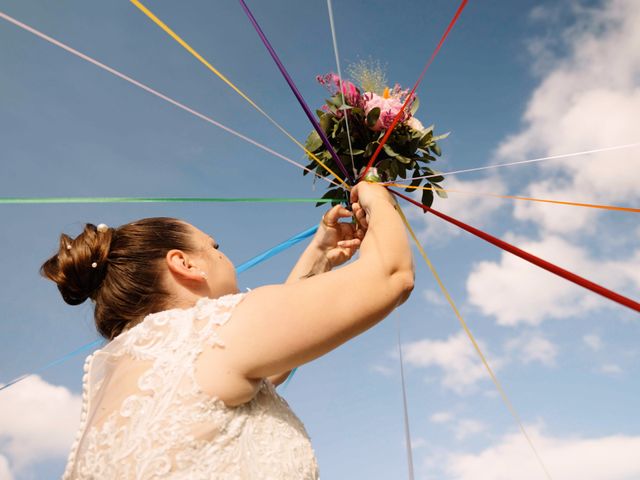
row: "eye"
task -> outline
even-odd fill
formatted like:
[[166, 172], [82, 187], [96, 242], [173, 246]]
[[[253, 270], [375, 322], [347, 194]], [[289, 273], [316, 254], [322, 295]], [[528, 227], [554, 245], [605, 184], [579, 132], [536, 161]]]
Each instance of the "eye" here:
[[218, 248], [219, 250], [220, 245], [218, 243], [214, 243], [213, 246], [213, 248], [217, 250]]

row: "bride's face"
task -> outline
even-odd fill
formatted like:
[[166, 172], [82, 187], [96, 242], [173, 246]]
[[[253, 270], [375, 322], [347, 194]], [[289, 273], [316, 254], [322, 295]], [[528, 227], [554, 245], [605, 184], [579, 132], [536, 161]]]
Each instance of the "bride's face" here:
[[208, 285], [212, 297], [238, 292], [237, 279], [235, 267], [232, 263], [220, 249], [220, 247], [214, 238], [195, 227], [191, 226], [193, 230], [193, 240], [196, 247], [196, 254], [198, 258], [198, 266], [206, 275], [205, 279]]

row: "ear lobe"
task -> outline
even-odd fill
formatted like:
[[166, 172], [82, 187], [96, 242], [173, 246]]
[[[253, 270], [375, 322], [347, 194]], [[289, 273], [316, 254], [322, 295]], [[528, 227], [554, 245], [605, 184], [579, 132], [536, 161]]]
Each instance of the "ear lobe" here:
[[167, 252], [166, 259], [168, 270], [175, 276], [187, 280], [203, 281], [198, 269], [191, 265], [188, 255], [180, 250], [174, 249]]

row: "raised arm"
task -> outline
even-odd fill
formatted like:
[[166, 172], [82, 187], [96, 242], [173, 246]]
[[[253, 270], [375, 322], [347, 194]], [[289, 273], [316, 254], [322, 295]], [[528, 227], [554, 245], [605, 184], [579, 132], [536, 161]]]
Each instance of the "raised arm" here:
[[[338, 220], [342, 218], [351, 218], [354, 214], [341, 205], [336, 205], [324, 215], [313, 238], [299, 258], [288, 276], [285, 284], [301, 281], [326, 272], [348, 261], [356, 252], [364, 235], [365, 228], [357, 228], [354, 223], [343, 223]], [[286, 380], [292, 370], [289, 370], [269, 377], [270, 382], [277, 386]]]
[[249, 293], [235, 309], [232, 320], [218, 329], [226, 344], [224, 364], [229, 372], [250, 379], [269, 377], [289, 370], [324, 354], [371, 327], [388, 315], [394, 308], [407, 299], [413, 287], [413, 265], [409, 243], [404, 226], [395, 208], [395, 202], [386, 189], [378, 185], [361, 183], [352, 190], [353, 210], [359, 219], [368, 229], [362, 241], [358, 260], [342, 268], [295, 282], [258, 288]]

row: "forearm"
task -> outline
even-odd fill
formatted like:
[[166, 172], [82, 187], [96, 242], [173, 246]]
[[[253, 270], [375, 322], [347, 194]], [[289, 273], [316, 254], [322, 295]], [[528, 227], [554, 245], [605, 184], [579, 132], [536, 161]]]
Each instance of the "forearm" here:
[[315, 241], [312, 240], [298, 260], [289, 275], [285, 283], [291, 283], [310, 276], [319, 274], [330, 270], [331, 266], [324, 251], [316, 245]]
[[382, 201], [369, 211], [369, 222], [367, 234], [363, 241], [360, 251], [360, 257], [361, 261], [377, 263], [385, 275], [389, 275], [399, 271], [404, 272], [413, 272], [413, 261], [409, 241], [404, 223], [396, 210], [399, 206]]

